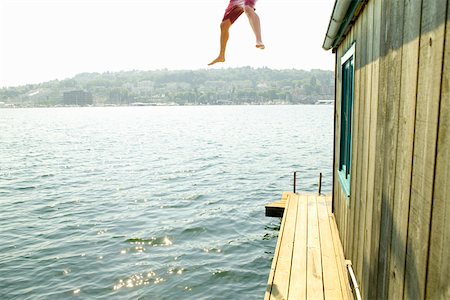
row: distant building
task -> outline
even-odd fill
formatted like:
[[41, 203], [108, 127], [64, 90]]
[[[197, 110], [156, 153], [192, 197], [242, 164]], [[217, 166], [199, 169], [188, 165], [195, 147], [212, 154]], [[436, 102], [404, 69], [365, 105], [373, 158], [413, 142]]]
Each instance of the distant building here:
[[64, 92], [63, 97], [63, 104], [66, 105], [76, 105], [81, 106], [92, 105], [93, 103], [93, 98], [91, 93], [80, 90], [76, 90], [74, 91]]
[[334, 100], [318, 100], [314, 103], [317, 105], [330, 105], [334, 104]]

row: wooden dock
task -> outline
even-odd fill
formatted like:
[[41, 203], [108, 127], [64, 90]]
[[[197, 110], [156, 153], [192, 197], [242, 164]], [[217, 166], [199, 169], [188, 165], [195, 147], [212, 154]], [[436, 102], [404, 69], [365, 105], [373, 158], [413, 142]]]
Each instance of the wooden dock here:
[[269, 276], [265, 299], [353, 299], [348, 278], [346, 263], [333, 214], [331, 212], [331, 196], [283, 193], [282, 199], [274, 204], [266, 206], [266, 215], [271, 215], [269, 211], [279, 210], [281, 206], [285, 206], [278, 239]]
[[284, 210], [286, 206], [286, 202], [289, 194], [291, 194], [287, 192], [283, 192], [282, 195], [281, 199], [278, 201], [276, 201], [265, 206], [266, 212], [266, 216], [269, 217], [283, 217]]

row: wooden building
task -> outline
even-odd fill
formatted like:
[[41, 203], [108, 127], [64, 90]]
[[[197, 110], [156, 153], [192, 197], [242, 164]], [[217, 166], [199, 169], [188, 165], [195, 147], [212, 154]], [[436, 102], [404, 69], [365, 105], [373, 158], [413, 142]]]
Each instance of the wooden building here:
[[336, 58], [335, 127], [333, 193], [333, 208], [346, 259], [351, 259], [363, 299], [450, 299], [450, 7], [450, 0], [336, 0], [323, 46], [327, 50], [332, 50]]

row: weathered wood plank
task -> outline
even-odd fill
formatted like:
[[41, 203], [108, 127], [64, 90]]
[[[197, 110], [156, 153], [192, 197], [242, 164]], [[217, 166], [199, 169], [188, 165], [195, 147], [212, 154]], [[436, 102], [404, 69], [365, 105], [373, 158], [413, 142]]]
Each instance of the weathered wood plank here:
[[285, 207], [285, 203], [277, 202], [275, 202], [265, 206], [265, 216], [268, 217], [282, 217], [284, 212]]
[[367, 31], [366, 33], [367, 39], [366, 43], [367, 47], [365, 54], [367, 62], [365, 68], [366, 73], [365, 86], [365, 95], [364, 100], [365, 104], [364, 115], [364, 128], [363, 135], [359, 137], [362, 141], [362, 168], [360, 192], [360, 197], [363, 204], [361, 207], [361, 220], [359, 244], [360, 244], [359, 252], [362, 259], [362, 272], [360, 275], [361, 291], [366, 297], [369, 289], [369, 284], [363, 284], [364, 281], [368, 282], [369, 270], [371, 265], [370, 258], [370, 252], [371, 248], [369, 244], [365, 242], [371, 232], [370, 231], [372, 219], [372, 203], [369, 201], [367, 196], [368, 192], [367, 188], [368, 182], [368, 166], [370, 157], [369, 154], [369, 144], [371, 140], [370, 131], [372, 92], [372, 82], [373, 42], [373, 37], [374, 7], [374, 2], [370, 1], [365, 9], [365, 12], [367, 20]]
[[[374, 224], [374, 210], [375, 166], [376, 150], [377, 142], [376, 137], [378, 110], [379, 75], [380, 55], [380, 37], [381, 33], [380, 29], [382, 1], [375, 1], [373, 4], [373, 17], [372, 72], [372, 81], [371, 92], [372, 96], [370, 104], [369, 139], [369, 151], [367, 177], [367, 189], [366, 193], [367, 205], [366, 216], [365, 251], [365, 256], [369, 262], [369, 270], [364, 272], [363, 279], [361, 284], [367, 287], [365, 297], [372, 300], [376, 294], [376, 288], [370, 288], [376, 286], [377, 261], [378, 257], [378, 247], [372, 247], [372, 241], [374, 236], [379, 229], [376, 222]], [[370, 291], [375, 291], [375, 294], [370, 295]]]
[[319, 232], [317, 211], [316, 196], [308, 196], [308, 234], [307, 245], [308, 249], [307, 264], [307, 299], [324, 299], [323, 291], [321, 253]]
[[326, 202], [328, 214], [331, 215], [333, 213], [332, 208], [332, 196], [330, 194], [326, 194], [328, 195], [325, 195], [324, 201]]
[[373, 205], [372, 201], [373, 197], [368, 198], [370, 193], [368, 189], [369, 167], [369, 161], [375, 162], [370, 155], [372, 141], [375, 134], [370, 125], [375, 125], [370, 121], [373, 119], [372, 104], [375, 100], [373, 96], [373, 90], [372, 86], [373, 82], [373, 70], [374, 52], [373, 48], [374, 42], [374, 31], [371, 29], [374, 28], [374, 3], [372, 0], [367, 4], [365, 13], [367, 14], [367, 46], [366, 57], [367, 63], [365, 67], [366, 71], [365, 94], [364, 134], [362, 138], [363, 142], [363, 166], [362, 179], [360, 189], [360, 196], [365, 205], [364, 216], [364, 223], [362, 223], [362, 233], [360, 238], [362, 247], [362, 259], [363, 263], [362, 270], [361, 283], [363, 298], [367, 298], [368, 292], [370, 287], [368, 284], [370, 272], [371, 262], [370, 252], [371, 250], [370, 240], [372, 220], [372, 209]]
[[[330, 226], [329, 215], [327, 210], [327, 206], [323, 197], [317, 197], [318, 220], [319, 224], [321, 255], [323, 273], [324, 297], [330, 299], [338, 299], [343, 297], [343, 292], [340, 283], [341, 278], [338, 272], [338, 264], [334, 250], [333, 238]], [[295, 300], [300, 298], [291, 298]]]
[[334, 251], [338, 265], [338, 271], [340, 279], [341, 290], [343, 294], [344, 299], [352, 299], [353, 297], [350, 289], [350, 285], [348, 280], [347, 271], [345, 263], [345, 258], [343, 250], [342, 245], [339, 238], [340, 235], [335, 221], [334, 215], [330, 215], [329, 219], [332, 236], [333, 241]]
[[[384, 143], [386, 138], [384, 128], [385, 124], [387, 95], [388, 79], [388, 73], [389, 63], [385, 56], [389, 49], [389, 22], [390, 18], [389, 1], [381, 1], [380, 6], [380, 11], [379, 16], [381, 20], [378, 24], [380, 32], [380, 37], [378, 44], [377, 51], [379, 51], [379, 65], [378, 88], [377, 108], [375, 142], [375, 159], [374, 178], [377, 178], [374, 182], [373, 193], [372, 232], [371, 240], [372, 254], [371, 253], [372, 264], [375, 264], [373, 275], [370, 279], [370, 286], [369, 295], [374, 292], [376, 295], [378, 278], [378, 259], [380, 251], [381, 206], [382, 202], [383, 172], [384, 167], [385, 151]], [[370, 298], [376, 299], [376, 296]]]
[[435, 175], [436, 145], [437, 139], [439, 107], [441, 92], [441, 80], [443, 60], [445, 24], [446, 16], [447, 0], [436, 0], [434, 1], [424, 1], [422, 8], [421, 34], [420, 42], [418, 83], [416, 111], [414, 151], [413, 162], [411, 200], [410, 205], [405, 275], [405, 297], [424, 298], [425, 294], [427, 261], [429, 242], [432, 200]]
[[364, 155], [365, 133], [366, 124], [365, 120], [366, 106], [366, 92], [368, 88], [366, 85], [367, 71], [367, 57], [368, 47], [367, 43], [368, 37], [368, 13], [365, 9], [359, 18], [362, 19], [361, 31], [359, 36], [360, 52], [361, 67], [360, 86], [360, 97], [354, 101], [359, 102], [359, 111], [355, 111], [355, 119], [358, 119], [358, 130], [354, 138], [356, 141], [358, 151], [357, 158], [357, 176], [354, 180], [356, 181], [356, 187], [353, 193], [354, 197], [351, 199], [357, 202], [355, 214], [356, 214], [355, 230], [356, 230], [354, 237], [355, 242], [354, 251], [356, 255], [356, 259], [352, 261], [355, 267], [355, 274], [360, 284], [363, 274], [363, 264], [364, 266], [363, 255], [364, 227], [365, 223], [365, 210], [366, 200], [362, 188], [364, 175], [365, 171], [364, 167], [366, 158]]
[[278, 260], [272, 287], [272, 297], [275, 296], [275, 299], [287, 299], [289, 291], [289, 287], [291, 268], [291, 264], [294, 242], [295, 227], [297, 210], [298, 199], [297, 195], [291, 194], [288, 199], [288, 207], [285, 218], [286, 218], [284, 231], [278, 255]]
[[441, 97], [438, 136], [437, 145], [436, 174], [433, 197], [432, 220], [427, 281], [426, 296], [429, 299], [450, 299], [450, 204], [449, 200], [450, 190], [450, 92], [450, 1], [448, 1], [444, 59], [441, 89]]
[[286, 220], [283, 216], [282, 221], [280, 227], [279, 235], [277, 241], [272, 262], [267, 285], [264, 298], [265, 300], [269, 300], [271, 297], [273, 291], [274, 295], [277, 291], [273, 289], [273, 284], [275, 272], [276, 268], [277, 268], [279, 255], [281, 244], [283, 237]]
[[332, 201], [330, 196], [306, 195], [300, 195], [290, 194], [288, 200], [279, 235], [266, 291], [265, 299], [321, 299], [325, 298], [332, 299], [353, 299], [349, 286], [342, 246], [334, 217], [330, 210], [328, 201]]
[[[380, 58], [379, 69], [379, 81], [378, 100], [377, 111], [376, 134], [376, 149], [374, 177], [378, 179], [374, 182], [373, 199], [373, 209], [372, 220], [373, 232], [371, 244], [372, 248], [372, 255], [373, 263], [377, 265], [378, 271], [378, 260], [380, 252], [380, 241], [382, 237], [380, 237], [381, 219], [382, 196], [383, 180], [385, 153], [385, 130], [384, 130], [386, 115], [386, 104], [388, 100], [388, 87], [389, 83], [388, 78], [389, 63], [386, 54], [389, 50], [390, 34], [390, 16], [389, 1], [382, 1], [381, 6], [381, 21], [379, 24], [381, 33], [379, 43]], [[371, 286], [369, 295], [374, 289], [376, 294], [379, 276], [377, 271], [371, 279]]]
[[402, 59], [401, 82], [398, 136], [398, 140], [403, 142], [398, 144], [397, 153], [397, 170], [395, 178], [395, 202], [393, 210], [393, 218], [391, 242], [391, 258], [389, 262], [389, 281], [388, 298], [393, 299], [403, 299], [405, 269], [406, 245], [411, 185], [412, 162], [414, 142], [414, 131], [418, 65], [421, 7], [422, 1], [405, 1], [404, 6], [404, 16], [403, 37], [404, 41], [409, 41], [402, 46]]
[[308, 200], [306, 195], [300, 195], [298, 200], [297, 215], [295, 235], [295, 242], [293, 251], [292, 264], [289, 294], [289, 299], [306, 299], [307, 283], [306, 273], [307, 267], [307, 245], [308, 223], [308, 207], [307, 202]]
[[283, 192], [281, 199], [281, 200], [270, 203], [265, 206], [265, 216], [270, 217], [282, 217], [286, 206], [287, 196], [288, 198], [289, 193], [285, 192]]
[[387, 77], [387, 94], [386, 109], [384, 129], [386, 138], [384, 144], [384, 157], [382, 197], [381, 199], [380, 248], [378, 260], [378, 274], [377, 297], [381, 299], [386, 299], [389, 283], [388, 279], [392, 226], [392, 214], [394, 203], [394, 186], [396, 171], [396, 157], [398, 125], [398, 116], [400, 97], [400, 90], [402, 59], [402, 55], [401, 50], [403, 41], [404, 0], [390, 1], [388, 8], [390, 16], [388, 27], [389, 32], [387, 41], [389, 45], [385, 54], [385, 58], [389, 67], [384, 71], [388, 72]]

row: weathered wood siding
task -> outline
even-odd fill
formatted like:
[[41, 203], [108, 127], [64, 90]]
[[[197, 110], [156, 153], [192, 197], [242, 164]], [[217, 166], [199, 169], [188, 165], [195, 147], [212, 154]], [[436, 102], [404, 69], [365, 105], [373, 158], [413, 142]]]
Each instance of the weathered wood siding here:
[[336, 51], [335, 163], [334, 170], [338, 170], [339, 145], [340, 137], [341, 57], [355, 42], [355, 88], [354, 92], [351, 185], [350, 198], [346, 199], [336, 172], [334, 178], [334, 211], [346, 257], [352, 261], [357, 278], [364, 299], [439, 298], [450, 298], [450, 97], [450, 0], [370, 0], [364, 7]]

